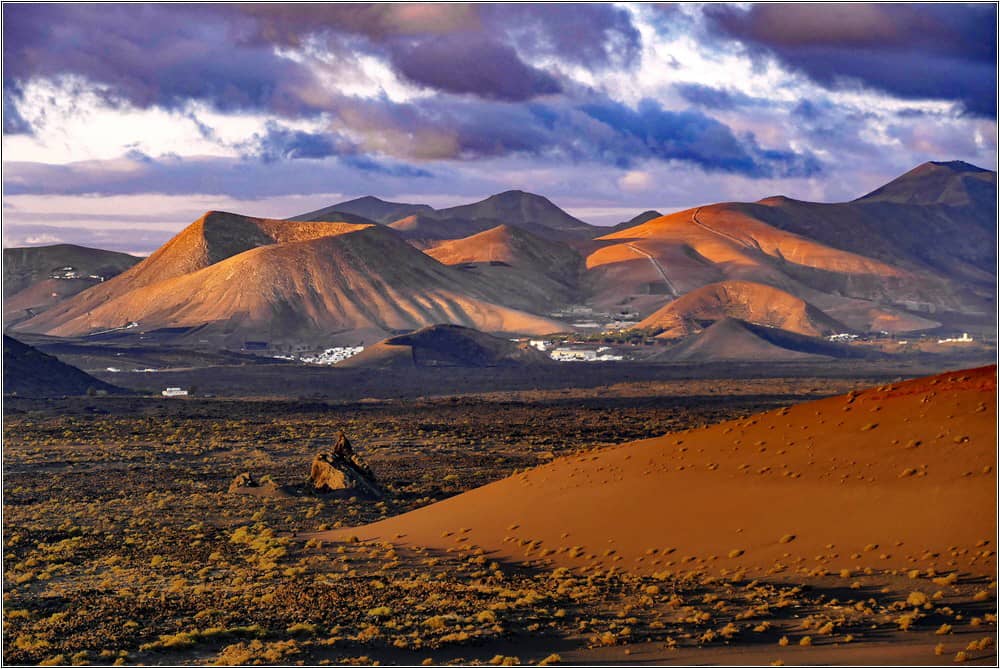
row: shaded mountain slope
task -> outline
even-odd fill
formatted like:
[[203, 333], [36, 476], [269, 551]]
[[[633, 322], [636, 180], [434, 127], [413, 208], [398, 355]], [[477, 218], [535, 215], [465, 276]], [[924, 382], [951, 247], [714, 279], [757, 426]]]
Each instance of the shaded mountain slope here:
[[482, 367], [515, 366], [527, 364], [547, 364], [552, 363], [544, 354], [534, 348], [458, 325], [434, 325], [412, 333], [389, 338], [338, 364], [338, 367], [354, 368], [363, 367], [383, 368], [390, 367]]
[[956, 570], [995, 578], [996, 561], [982, 558], [982, 541], [996, 534], [996, 366], [879, 387], [625, 445], [568, 456], [437, 503], [370, 525], [321, 533], [324, 540], [382, 541], [441, 550], [482, 548], [491, 559], [535, 563], [548, 569], [562, 565], [576, 572], [613, 568], [641, 574], [698, 570], [715, 575], [744, 569], [748, 576], [793, 574], [797, 565], [820, 566], [833, 574], [842, 569], [936, 569], [940, 574]]
[[[674, 297], [704, 285], [725, 280], [745, 280], [772, 285], [805, 300], [853, 329], [863, 330], [882, 323], [887, 331], [908, 331], [935, 327], [952, 313], [988, 314], [995, 299], [996, 228], [995, 207], [988, 195], [995, 192], [995, 173], [946, 164], [919, 168], [870, 195], [850, 203], [816, 204], [775, 197], [755, 203], [722, 203], [679, 212], [598, 238], [605, 245], [589, 254], [587, 263], [598, 300], [603, 306], [632, 302], [647, 314]], [[914, 195], [925, 188], [928, 194], [925, 202]]]
[[140, 262], [141, 258], [127, 254], [66, 244], [48, 246], [3, 249], [3, 269], [4, 321], [8, 325], [28, 319], [74, 295], [114, 277]]
[[872, 193], [848, 203], [826, 204], [803, 202], [780, 197], [763, 199], [753, 210], [755, 216], [776, 227], [811, 238], [834, 247], [867, 255], [905, 269], [927, 272], [952, 284], [948, 289], [958, 297], [938, 306], [969, 309], [990, 310], [995, 301], [997, 246], [996, 174], [958, 161], [950, 163], [925, 163]]
[[749, 323], [735, 318], [727, 317], [716, 321], [700, 333], [683, 341], [675, 347], [663, 353], [658, 359], [677, 361], [715, 362], [719, 361], [776, 362], [831, 358], [863, 357], [861, 353], [849, 347], [782, 329]]
[[491, 196], [481, 201], [470, 204], [453, 207], [437, 211], [436, 217], [477, 221], [495, 221], [494, 225], [503, 224], [524, 228], [537, 235], [551, 239], [590, 239], [600, 232], [600, 228], [588, 224], [568, 214], [545, 197], [518, 190], [511, 190]]
[[607, 233], [620, 231], [640, 225], [649, 221], [664, 216], [661, 212], [654, 210], [647, 210], [626, 221], [621, 222], [607, 229]]
[[518, 294], [532, 296], [532, 302], [542, 310], [565, 304], [580, 297], [579, 284], [584, 268], [582, 256], [568, 246], [547, 240], [519, 228], [502, 225], [462, 239], [446, 241], [425, 250], [427, 254], [444, 264], [475, 272], [493, 285], [505, 285]]
[[983, 209], [995, 206], [996, 188], [996, 173], [961, 161], [936, 162], [932, 161], [920, 165], [872, 192], [860, 198], [854, 202], [891, 202], [899, 204], [930, 205], [942, 205], [963, 207], [972, 206]]
[[45, 246], [10, 248], [3, 249], [3, 294], [5, 298], [15, 294], [38, 282], [48, 280], [53, 273], [59, 273], [64, 267], [70, 267], [79, 275], [83, 277], [94, 275], [108, 279], [124, 271], [142, 260], [142, 258], [122, 253], [68, 244]]
[[710, 323], [729, 317], [812, 336], [818, 336], [846, 331], [847, 328], [804, 300], [774, 287], [752, 282], [734, 280], [710, 284], [689, 292], [658, 310], [638, 324], [638, 328], [664, 330], [658, 336], [664, 338], [683, 337], [701, 330]]
[[407, 239], [421, 247], [427, 247], [443, 240], [459, 239], [489, 229], [494, 221], [480, 221], [448, 218], [444, 219], [422, 214], [414, 214], [392, 222], [388, 225]]
[[423, 204], [412, 204], [387, 201], [371, 196], [365, 196], [302, 214], [288, 219], [292, 221], [316, 221], [341, 220], [337, 215], [342, 214], [361, 217], [369, 221], [383, 224], [387, 224], [413, 214], [431, 214], [434, 210], [430, 206]]
[[91, 376], [82, 371], [9, 336], [3, 335], [3, 391], [5, 395], [15, 394], [30, 397], [47, 397], [67, 395], [83, 395], [91, 391], [101, 390], [111, 393], [126, 392], [121, 389]]

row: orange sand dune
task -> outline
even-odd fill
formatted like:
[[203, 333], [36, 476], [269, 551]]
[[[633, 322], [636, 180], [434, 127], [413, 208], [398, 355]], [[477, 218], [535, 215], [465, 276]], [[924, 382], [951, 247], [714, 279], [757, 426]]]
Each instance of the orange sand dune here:
[[492, 557], [582, 568], [612, 567], [644, 573], [698, 569], [793, 574], [798, 570], [876, 568], [956, 570], [978, 573], [993, 573], [996, 529], [996, 366], [909, 381], [803, 404], [739, 420], [564, 458], [418, 510], [364, 527], [329, 532], [324, 537], [338, 541], [350, 537], [421, 545], [436, 549], [480, 546]]

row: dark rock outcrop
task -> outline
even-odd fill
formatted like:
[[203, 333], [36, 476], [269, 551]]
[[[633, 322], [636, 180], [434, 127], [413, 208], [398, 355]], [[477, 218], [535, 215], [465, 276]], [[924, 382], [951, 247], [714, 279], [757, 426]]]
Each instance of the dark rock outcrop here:
[[309, 480], [315, 490], [319, 492], [330, 492], [345, 491], [380, 500], [384, 495], [373, 473], [366, 463], [355, 454], [347, 437], [340, 431], [336, 444], [331, 451], [317, 453], [312, 462]]

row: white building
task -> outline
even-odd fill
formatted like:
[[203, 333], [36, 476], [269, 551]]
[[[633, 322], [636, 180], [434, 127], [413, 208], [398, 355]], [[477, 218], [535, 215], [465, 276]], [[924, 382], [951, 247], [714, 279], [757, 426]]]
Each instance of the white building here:
[[189, 394], [187, 390], [177, 387], [169, 387], [164, 389], [161, 394], [166, 397], [173, 397], [186, 396]]
[[951, 338], [939, 339], [938, 342], [939, 344], [952, 343], [970, 343], [975, 340], [971, 337], [970, 337], [968, 333], [963, 332], [962, 336], [957, 338]]
[[528, 345], [540, 351], [545, 351], [548, 349], [552, 342], [545, 340], [529, 340]]
[[590, 349], [577, 349], [561, 347], [554, 350], [550, 353], [550, 357], [554, 360], [562, 362], [577, 361], [588, 362], [597, 360], [597, 351]]
[[303, 356], [299, 359], [304, 363], [315, 364], [332, 365], [363, 352], [364, 346], [349, 346], [347, 347], [335, 347], [329, 348], [314, 356]]

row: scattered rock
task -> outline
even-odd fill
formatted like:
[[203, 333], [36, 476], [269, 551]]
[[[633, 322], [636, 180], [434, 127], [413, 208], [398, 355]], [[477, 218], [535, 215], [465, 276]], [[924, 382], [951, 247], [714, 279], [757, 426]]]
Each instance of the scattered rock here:
[[384, 495], [370, 467], [354, 453], [353, 449], [343, 432], [340, 432], [336, 443], [332, 451], [316, 453], [311, 465], [309, 480], [315, 490], [321, 492], [351, 491], [375, 499], [381, 499]]
[[250, 495], [260, 497], [290, 497], [295, 495], [296, 491], [286, 486], [280, 486], [267, 475], [257, 479], [249, 472], [244, 472], [237, 475], [230, 484], [228, 492], [234, 494]]
[[259, 485], [250, 472], [244, 472], [239, 474], [234, 478], [229, 487], [228, 492], [232, 493], [237, 492], [242, 488], [259, 487]]

